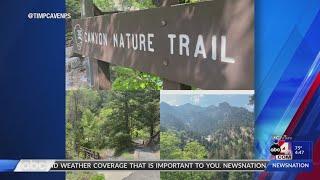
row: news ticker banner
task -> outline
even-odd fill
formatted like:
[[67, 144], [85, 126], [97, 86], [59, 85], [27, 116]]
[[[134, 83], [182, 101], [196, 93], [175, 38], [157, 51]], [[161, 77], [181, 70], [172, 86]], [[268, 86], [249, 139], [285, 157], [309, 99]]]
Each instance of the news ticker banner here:
[[22, 160], [0, 160], [0, 172], [39, 172], [84, 171], [127, 170], [133, 171], [142, 170], [180, 171], [310, 171], [312, 168], [312, 160], [270, 160], [272, 161], [264, 160], [211, 160], [201, 161], [193, 160], [191, 161], [177, 160], [142, 161], [116, 161], [94, 160], [46, 160], [24, 159]]

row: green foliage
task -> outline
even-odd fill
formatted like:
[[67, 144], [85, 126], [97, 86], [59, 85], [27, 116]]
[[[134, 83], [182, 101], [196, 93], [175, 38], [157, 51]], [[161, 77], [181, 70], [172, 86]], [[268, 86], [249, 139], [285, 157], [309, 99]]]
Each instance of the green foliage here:
[[175, 133], [171, 132], [161, 132], [160, 139], [160, 155], [162, 159], [203, 159], [207, 156], [207, 152], [204, 146], [199, 143], [195, 141], [188, 142], [183, 149], [181, 148], [180, 148], [182, 143], [178, 136]]
[[133, 144], [131, 144], [131, 138], [130, 134], [123, 132], [119, 132], [115, 134], [113, 138], [110, 138], [110, 146], [111, 148], [115, 148], [115, 149], [117, 153], [121, 152], [125, 149], [131, 148], [129, 147]]
[[[248, 151], [248, 149], [253, 149], [253, 131], [251, 127], [230, 127], [232, 128], [220, 129], [213, 133], [210, 142], [200, 133], [185, 130], [177, 131], [165, 128], [161, 130], [160, 147], [160, 151], [161, 159], [252, 159], [253, 157], [252, 151]], [[190, 180], [197, 179], [202, 180], [221, 179], [253, 179], [253, 173], [243, 172], [167, 172], [161, 172], [160, 175], [163, 180], [184, 179]]]
[[72, 131], [72, 126], [70, 122], [67, 122], [66, 125], [66, 158], [69, 159], [70, 159], [77, 156], [74, 150], [74, 137]]
[[95, 174], [97, 175], [93, 175], [90, 179], [91, 180], [105, 180], [105, 179], [104, 175], [100, 174]]
[[162, 89], [162, 82], [160, 78], [156, 76], [134, 70], [132, 69], [120, 67], [113, 67], [113, 69], [115, 73], [116, 78], [112, 86], [113, 90], [141, 90], [145, 89], [158, 90]]
[[[248, 127], [237, 127], [239, 128], [223, 129], [219, 130], [213, 134], [213, 142], [209, 142], [200, 135], [194, 132], [176, 131], [169, 131], [161, 132], [160, 145], [160, 151], [161, 159], [253, 159], [253, 153], [247, 149], [253, 149], [253, 133], [252, 128]], [[229, 179], [238, 179], [240, 180], [253, 179], [253, 173], [243, 172], [172, 172], [161, 172], [160, 175], [161, 179], [166, 180], [172, 180], [179, 179], [190, 180], [197, 179], [201, 180], [222, 179], [220, 180]]]
[[102, 136], [102, 134], [96, 132], [104, 132], [103, 126], [103, 122], [99, 117], [95, 117], [95, 116], [89, 109], [85, 109], [82, 116], [81, 121], [82, 127], [83, 125], [83, 140], [81, 144], [86, 147], [94, 149], [101, 148], [105, 146], [106, 144], [106, 137]]
[[156, 131], [158, 131], [160, 118], [159, 117], [159, 91], [114, 91], [110, 93], [109, 100], [109, 107], [112, 108], [112, 112], [107, 117], [108, 121], [106, 122], [108, 127], [109, 127], [108, 134], [109, 137], [113, 137], [113, 140], [110, 140], [111, 144], [110, 145], [120, 151], [126, 149], [131, 148], [131, 142], [133, 137], [134, 139], [137, 135], [137, 132], [142, 132], [139, 130], [149, 130], [149, 139], [152, 138]]
[[80, 5], [80, 0], [66, 0], [66, 11], [72, 15], [70, 16], [74, 19], [76, 19], [80, 17], [81, 16]]
[[134, 160], [134, 154], [132, 152], [124, 151], [121, 155], [121, 157], [125, 160]]
[[[80, 4], [80, 0], [66, 0], [66, 12], [69, 13], [70, 13], [72, 19], [77, 19], [81, 17]], [[67, 47], [72, 46], [72, 30], [71, 19], [66, 19], [66, 33], [65, 37], [66, 41], [66, 45]]]
[[133, 139], [141, 139], [145, 142], [150, 142], [154, 139], [154, 135], [159, 131], [159, 118], [159, 91], [97, 91], [89, 89], [82, 89], [74, 91], [67, 91], [67, 97], [66, 112], [67, 116], [66, 131], [67, 138], [66, 146], [68, 158], [81, 158], [80, 147], [85, 147], [94, 150], [109, 148], [114, 149], [116, 154], [120, 155], [123, 152], [127, 150], [131, 150], [134, 144]]
[[183, 150], [184, 155], [184, 159], [203, 159], [207, 156], [207, 152], [204, 146], [197, 142], [197, 141], [194, 141], [187, 143], [185, 147], [184, 148], [184, 152]]
[[179, 146], [181, 142], [180, 141], [176, 135], [176, 134], [169, 132], [161, 132], [160, 137], [160, 155], [161, 159], [180, 159], [183, 157], [183, 153]]
[[227, 179], [232, 180], [249, 180], [253, 179], [254, 175], [253, 173], [243, 172], [161, 172], [160, 174], [160, 178], [163, 180], [174, 180], [178, 179], [189, 180], [213, 180], [211, 179], [218, 180], [223, 180]]
[[67, 157], [70, 158], [75, 157], [80, 158], [80, 154], [79, 150], [80, 146], [84, 146], [88, 148], [94, 148], [93, 144], [96, 146], [101, 146], [101, 143], [103, 143], [102, 137], [98, 134], [93, 133], [100, 130], [99, 124], [101, 123], [95, 118], [95, 114], [98, 112], [102, 105], [104, 100], [104, 91], [100, 94], [96, 91], [91, 90], [87, 89], [82, 89], [77, 91], [68, 91], [66, 99], [66, 115], [67, 119], [66, 128], [67, 132], [66, 133], [67, 137], [66, 139], [67, 153]]
[[209, 152], [208, 157], [208, 158], [213, 159], [223, 158], [236, 159], [252, 159], [253, 157], [253, 131], [252, 127], [232, 127], [234, 128], [221, 129], [216, 132], [212, 134], [212, 141], [210, 142], [206, 142], [205, 144]]
[[116, 9], [115, 4], [113, 0], [93, 0], [93, 2], [100, 10], [104, 12], [113, 11]]
[[134, 94], [130, 92], [126, 91], [122, 91], [116, 92], [112, 91], [108, 99], [109, 103], [108, 102], [108, 107], [112, 109], [112, 112], [108, 115], [106, 120], [107, 136], [111, 138], [109, 139], [110, 145], [109, 143], [110, 147], [116, 149], [116, 151], [120, 151], [131, 147], [131, 128], [132, 128], [131, 124], [133, 121], [132, 113], [133, 109], [132, 102], [131, 100], [134, 98]]
[[251, 173], [233, 172], [230, 172], [229, 175], [229, 180], [242, 180], [253, 179], [253, 174]]
[[161, 132], [160, 139], [160, 155], [162, 159], [203, 159], [206, 157], [207, 153], [205, 147], [198, 142], [196, 141], [191, 141], [187, 143], [184, 147], [185, 148], [180, 148], [182, 144], [181, 140], [176, 133], [172, 132]]
[[154, 0], [129, 0], [135, 8], [142, 9], [152, 8], [155, 7], [153, 1]]
[[66, 180], [80, 180], [78, 179], [85, 180], [103, 180], [105, 179], [103, 174], [99, 174], [94, 172], [88, 172], [80, 171], [78, 172], [67, 172], [66, 175]]
[[117, 1], [109, 0], [93, 0], [94, 4], [101, 10], [105, 12], [118, 10], [122, 11], [126, 11], [134, 9], [143, 9], [150, 8], [154, 7], [152, 0], [121, 0]]
[[215, 172], [161, 172], [160, 174], [160, 178], [163, 180], [205, 180], [218, 179], [215, 177], [217, 177]]
[[138, 129], [134, 128], [132, 132], [134, 140], [135, 139], [141, 139], [145, 141], [148, 140], [149, 136], [149, 134], [146, 128], [144, 129]]

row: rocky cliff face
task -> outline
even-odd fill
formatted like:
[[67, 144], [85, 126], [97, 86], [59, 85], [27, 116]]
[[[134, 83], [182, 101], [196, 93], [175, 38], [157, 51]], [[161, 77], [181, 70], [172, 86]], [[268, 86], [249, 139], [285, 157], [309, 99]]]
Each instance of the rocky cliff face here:
[[66, 69], [66, 90], [73, 90], [78, 89], [81, 87], [87, 87], [89, 86], [88, 79], [88, 74], [87, 70], [88, 64], [88, 60], [82, 59], [78, 57], [72, 57], [72, 47], [67, 47], [66, 50], [66, 57], [65, 61]]

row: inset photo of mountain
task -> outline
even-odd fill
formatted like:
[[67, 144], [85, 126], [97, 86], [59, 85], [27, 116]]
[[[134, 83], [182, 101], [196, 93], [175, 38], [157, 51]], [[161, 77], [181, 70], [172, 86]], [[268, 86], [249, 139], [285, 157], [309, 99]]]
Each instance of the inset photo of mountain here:
[[[185, 160], [218, 159], [253, 159], [254, 129], [254, 91], [204, 91], [200, 90], [190, 91], [169, 91], [161, 91], [160, 96], [160, 155], [161, 159], [181, 159]], [[195, 172], [161, 172], [161, 179], [171, 179], [181, 177], [185, 179], [195, 178], [206, 179], [223, 179], [226, 177], [245, 178], [252, 177], [253, 173], [225, 172], [203, 172], [199, 173]]]

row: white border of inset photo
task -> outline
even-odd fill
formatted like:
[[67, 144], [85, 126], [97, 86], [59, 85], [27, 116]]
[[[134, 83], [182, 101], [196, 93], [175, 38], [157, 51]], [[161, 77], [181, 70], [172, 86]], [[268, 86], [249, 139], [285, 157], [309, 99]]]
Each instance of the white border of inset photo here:
[[250, 95], [255, 93], [255, 91], [253, 90], [162, 90], [161, 89], [160, 94], [218, 94], [216, 95], [223, 94], [246, 94]]

